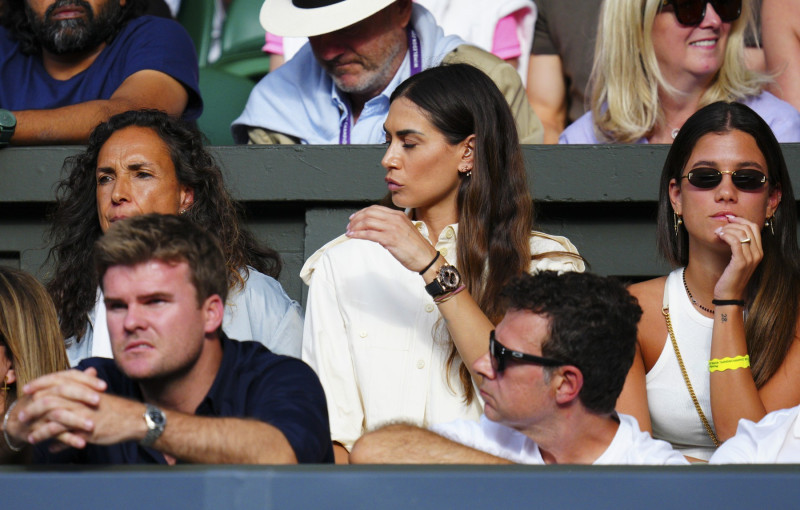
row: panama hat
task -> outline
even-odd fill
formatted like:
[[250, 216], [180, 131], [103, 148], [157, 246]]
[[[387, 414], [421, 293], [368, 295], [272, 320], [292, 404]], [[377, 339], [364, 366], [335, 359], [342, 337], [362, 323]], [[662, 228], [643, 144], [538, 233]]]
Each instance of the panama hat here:
[[329, 33], [351, 25], [368, 17], [393, 3], [396, 0], [265, 0], [260, 11], [260, 23], [266, 31], [276, 35], [290, 37], [294, 36], [307, 37]]

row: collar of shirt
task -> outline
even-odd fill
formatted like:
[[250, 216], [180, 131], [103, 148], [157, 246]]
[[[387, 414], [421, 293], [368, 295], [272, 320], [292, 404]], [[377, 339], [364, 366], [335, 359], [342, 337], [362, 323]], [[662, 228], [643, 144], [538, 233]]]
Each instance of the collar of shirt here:
[[[437, 240], [434, 246], [450, 264], [456, 263], [456, 245], [458, 229], [458, 224], [454, 223], [447, 226], [441, 231]], [[428, 227], [423, 221], [411, 220], [414, 225], [424, 237], [430, 241]], [[410, 212], [406, 211], [407, 215]]]
[[[244, 111], [233, 123], [234, 138], [240, 143], [247, 142], [247, 127], [259, 127], [299, 138], [303, 143], [320, 144], [338, 144], [341, 123], [348, 113], [345, 104], [329, 77], [316, 62], [309, 45], [305, 45], [295, 56], [273, 73], [269, 73], [252, 91]], [[396, 86], [410, 75], [409, 57], [407, 52], [399, 70], [382, 94], [368, 101], [358, 120], [350, 131], [351, 143], [363, 144], [384, 142], [383, 122], [388, 111], [388, 101], [390, 94]], [[458, 46], [466, 43], [457, 36], [446, 36], [431, 14], [420, 5], [413, 4], [411, 23], [419, 38], [422, 67], [428, 67], [439, 64], [445, 56]]]

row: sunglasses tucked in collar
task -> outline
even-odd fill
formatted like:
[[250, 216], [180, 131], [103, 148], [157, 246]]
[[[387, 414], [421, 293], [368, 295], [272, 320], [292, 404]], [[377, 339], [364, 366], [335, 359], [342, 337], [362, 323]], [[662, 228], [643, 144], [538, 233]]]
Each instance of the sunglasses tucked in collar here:
[[663, 0], [661, 6], [662, 10], [666, 5], [671, 5], [673, 9], [678, 22], [687, 26], [692, 26], [700, 24], [705, 17], [707, 4], [710, 3], [720, 18], [722, 22], [732, 22], [739, 18], [742, 10], [742, 0]]
[[493, 370], [497, 373], [501, 373], [506, 369], [506, 360], [511, 360], [515, 362], [528, 363], [534, 364], [542, 366], [553, 367], [568, 365], [573, 364], [555, 359], [528, 354], [508, 349], [495, 339], [495, 330], [490, 331], [489, 351], [491, 358]]

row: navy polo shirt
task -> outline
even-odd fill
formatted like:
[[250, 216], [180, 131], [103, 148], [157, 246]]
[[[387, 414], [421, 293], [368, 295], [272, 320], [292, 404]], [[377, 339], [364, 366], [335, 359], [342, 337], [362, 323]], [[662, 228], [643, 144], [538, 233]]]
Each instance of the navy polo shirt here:
[[[299, 359], [275, 354], [258, 342], [249, 341], [243, 342], [229, 339], [223, 336], [221, 340], [223, 356], [219, 371], [208, 393], [194, 413], [199, 416], [252, 418], [268, 423], [281, 431], [292, 447], [299, 463], [333, 463], [333, 454], [325, 395], [317, 376], [311, 368]], [[142, 447], [135, 440], [110, 446], [88, 445], [83, 449], [71, 449], [55, 454], [47, 451], [46, 444], [36, 445], [35, 461], [39, 463], [124, 464], [158, 463], [167, 464], [164, 456], [156, 450]], [[138, 385], [119, 370], [113, 360], [102, 358], [88, 358], [76, 367], [81, 370], [91, 367], [96, 368], [99, 377], [108, 383], [107, 393], [143, 402]]]

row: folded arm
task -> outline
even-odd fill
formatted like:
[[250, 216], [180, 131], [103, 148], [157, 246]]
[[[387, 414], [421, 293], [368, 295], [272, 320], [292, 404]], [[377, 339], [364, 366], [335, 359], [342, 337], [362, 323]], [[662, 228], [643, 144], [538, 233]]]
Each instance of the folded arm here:
[[108, 100], [95, 100], [52, 109], [13, 111], [17, 119], [17, 127], [10, 143], [17, 145], [85, 144], [94, 128], [115, 114], [134, 109], [151, 108], [165, 111], [171, 115], [180, 116], [188, 104], [189, 94], [181, 83], [163, 72], [152, 70], [141, 70], [129, 76]]
[[406, 424], [394, 424], [379, 429], [364, 435], [356, 442], [350, 455], [350, 462], [356, 464], [512, 464], [509, 461], [452, 441], [429, 430]]
[[[141, 441], [147, 432], [144, 416], [145, 404], [105, 393], [105, 383], [90, 370], [83, 372], [72, 370], [45, 376], [34, 381], [26, 387], [27, 396], [22, 399], [9, 418], [9, 433], [17, 443], [26, 442], [34, 444], [53, 439], [73, 448], [82, 448], [89, 444], [108, 445], [128, 441]], [[191, 415], [164, 409], [168, 423], [161, 437], [153, 444], [153, 448], [182, 461], [200, 463], [297, 463], [294, 451], [283, 433], [271, 425], [257, 420], [237, 418], [214, 418]]]
[[529, 63], [527, 84], [526, 89], [528, 98], [534, 111], [541, 121], [544, 128], [544, 144], [557, 144], [560, 133], [566, 128], [567, 116], [567, 92], [564, 80], [561, 58], [557, 55], [531, 55]]

